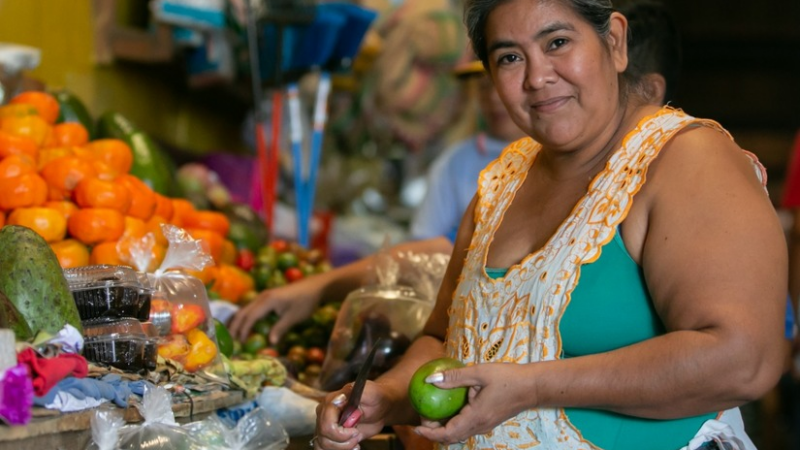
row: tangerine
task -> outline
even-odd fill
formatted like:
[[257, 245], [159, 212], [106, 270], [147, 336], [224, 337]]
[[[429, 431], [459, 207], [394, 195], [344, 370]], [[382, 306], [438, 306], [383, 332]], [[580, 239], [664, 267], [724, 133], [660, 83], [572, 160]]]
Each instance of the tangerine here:
[[39, 116], [49, 124], [54, 124], [58, 117], [60, 108], [57, 99], [52, 95], [48, 93], [39, 91], [26, 91], [18, 94], [11, 99], [10, 104], [25, 104], [33, 106], [37, 111]]
[[49, 245], [56, 255], [57, 258], [62, 269], [80, 267], [90, 264], [90, 253], [88, 247], [74, 239], [66, 239], [61, 241], [52, 243]]
[[35, 173], [24, 173], [18, 176], [0, 179], [0, 209], [6, 210], [10, 210], [21, 207], [28, 207], [41, 205], [47, 201], [48, 189], [47, 184], [44, 179]]
[[125, 223], [123, 214], [117, 210], [108, 208], [86, 208], [79, 210], [71, 215], [68, 220], [67, 224], [70, 235], [85, 244], [90, 245], [117, 240], [123, 235]]
[[103, 180], [95, 177], [85, 177], [75, 187], [73, 193], [73, 197], [78, 206], [85, 208], [108, 208], [117, 210], [124, 214], [127, 212], [131, 205], [131, 196], [130, 192], [126, 186], [112, 181]]
[[18, 225], [27, 227], [35, 231], [49, 243], [56, 242], [64, 239], [66, 232], [67, 221], [59, 211], [42, 207], [24, 207], [14, 209], [8, 217], [8, 225]]

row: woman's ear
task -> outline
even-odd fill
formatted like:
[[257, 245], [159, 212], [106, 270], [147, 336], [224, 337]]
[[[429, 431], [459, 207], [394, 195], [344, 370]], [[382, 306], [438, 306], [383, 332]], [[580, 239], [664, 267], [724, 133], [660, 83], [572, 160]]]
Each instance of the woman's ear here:
[[611, 55], [618, 73], [624, 72], [628, 64], [627, 34], [628, 24], [627, 19], [621, 13], [615, 12], [611, 14], [609, 21], [609, 34], [607, 39], [610, 46]]
[[656, 73], [648, 73], [643, 76], [643, 82], [648, 101], [653, 104], [659, 106], [663, 106], [665, 102], [666, 86], [666, 81], [663, 75]]

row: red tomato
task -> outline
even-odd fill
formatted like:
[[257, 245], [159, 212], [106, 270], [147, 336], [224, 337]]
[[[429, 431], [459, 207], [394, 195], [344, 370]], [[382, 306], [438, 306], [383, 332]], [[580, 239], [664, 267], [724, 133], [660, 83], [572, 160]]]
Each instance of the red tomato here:
[[289, 283], [294, 282], [303, 278], [304, 276], [302, 270], [296, 267], [289, 267], [284, 273], [285, 277]]
[[250, 271], [253, 267], [255, 263], [255, 257], [252, 251], [248, 249], [244, 248], [239, 250], [236, 261], [236, 265], [240, 268], [245, 271]]
[[306, 352], [306, 359], [309, 364], [317, 364], [321, 365], [324, 361], [325, 357], [325, 352], [319, 347], [309, 347]]
[[192, 304], [178, 304], [173, 307], [171, 316], [172, 322], [172, 333], [175, 334], [184, 333], [202, 324], [206, 319], [205, 312], [201, 306]]
[[270, 245], [274, 250], [278, 253], [284, 252], [288, 250], [288, 245], [287, 241], [278, 239], [271, 242]]
[[267, 347], [262, 349], [257, 352], [257, 355], [262, 356], [267, 356], [275, 358], [277, 358], [279, 355], [278, 351], [275, 348], [271, 347]]

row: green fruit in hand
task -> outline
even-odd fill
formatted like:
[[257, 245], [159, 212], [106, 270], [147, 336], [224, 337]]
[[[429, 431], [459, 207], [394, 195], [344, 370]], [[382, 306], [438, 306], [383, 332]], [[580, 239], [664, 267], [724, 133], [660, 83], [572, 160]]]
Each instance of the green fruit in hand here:
[[423, 417], [430, 420], [441, 420], [446, 419], [454, 415], [465, 405], [467, 396], [467, 387], [448, 389], [442, 389], [432, 384], [426, 383], [425, 380], [429, 375], [449, 369], [465, 367], [463, 363], [455, 359], [445, 357], [433, 360], [424, 364], [414, 373], [409, 384], [408, 393], [413, 408]]
[[249, 354], [254, 355], [260, 350], [267, 346], [267, 339], [264, 335], [256, 333], [252, 333], [246, 340], [242, 347], [242, 352]]
[[234, 352], [234, 342], [229, 332], [223, 323], [218, 320], [214, 318], [215, 326], [215, 330], [218, 347], [220, 352], [227, 357], [231, 357]]

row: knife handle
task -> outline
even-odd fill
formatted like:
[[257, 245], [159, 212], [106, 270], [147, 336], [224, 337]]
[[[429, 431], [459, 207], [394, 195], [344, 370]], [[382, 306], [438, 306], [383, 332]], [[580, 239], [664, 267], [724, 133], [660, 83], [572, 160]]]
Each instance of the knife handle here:
[[352, 428], [356, 426], [360, 419], [362, 415], [362, 411], [356, 406], [348, 405], [343, 411], [339, 421], [340, 425], [345, 428]]

